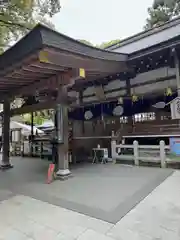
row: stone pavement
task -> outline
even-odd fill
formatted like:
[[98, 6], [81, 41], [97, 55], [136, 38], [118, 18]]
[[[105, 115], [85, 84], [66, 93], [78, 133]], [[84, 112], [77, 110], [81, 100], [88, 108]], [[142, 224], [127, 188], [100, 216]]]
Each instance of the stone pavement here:
[[69, 181], [56, 181], [51, 184], [46, 184], [48, 162], [38, 159], [13, 157], [12, 161], [14, 168], [6, 172], [0, 172], [0, 200], [4, 200], [14, 195], [23, 195], [71, 210], [77, 212], [114, 224], [116, 223], [160, 184], [169, 176], [172, 174], [173, 170], [169, 169], [151, 168], [126, 166], [117, 164], [93, 164], [76, 165], [72, 170], [72, 177], [67, 180]]
[[1, 201], [0, 206], [0, 239], [3, 240], [81, 240], [135, 240], [171, 240], [169, 239], [180, 240], [180, 171], [176, 171], [146, 197], [139, 204], [123, 217], [120, 221], [115, 224], [110, 223], [87, 216], [73, 211], [22, 195], [10, 196], [10, 192], [7, 193], [9, 199]]
[[151, 193], [133, 209], [112, 228], [108, 231], [107, 235], [115, 239], [120, 240], [130, 239], [135, 240], [169, 240], [171, 239], [176, 240], [180, 240], [180, 176], [180, 171], [176, 171], [169, 177]]

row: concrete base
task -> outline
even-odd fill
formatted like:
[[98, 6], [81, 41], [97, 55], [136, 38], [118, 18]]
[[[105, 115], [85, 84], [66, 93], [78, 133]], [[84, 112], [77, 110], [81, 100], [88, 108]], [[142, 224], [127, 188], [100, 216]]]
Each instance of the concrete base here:
[[68, 178], [71, 174], [70, 170], [68, 169], [59, 169], [56, 173], [56, 177], [63, 180]]
[[116, 159], [113, 158], [112, 161], [113, 164], [116, 164]]
[[0, 169], [3, 170], [7, 170], [13, 168], [13, 165], [10, 163], [5, 163], [1, 162], [0, 165]]

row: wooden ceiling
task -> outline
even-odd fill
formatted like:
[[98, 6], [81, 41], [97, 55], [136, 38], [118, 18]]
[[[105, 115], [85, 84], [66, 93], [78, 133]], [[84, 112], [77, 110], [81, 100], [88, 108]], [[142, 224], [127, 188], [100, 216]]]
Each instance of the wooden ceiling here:
[[100, 77], [104, 77], [111, 74], [127, 70], [126, 62], [127, 56], [119, 53], [114, 53], [91, 47], [70, 38], [41, 25], [40, 24], [16, 44], [0, 56], [0, 87], [1, 99], [10, 96], [24, 94], [33, 94], [35, 90], [40, 90], [46, 88], [55, 88], [60, 85], [70, 84], [70, 79], [75, 78], [78, 82], [77, 73], [78, 68], [84, 68], [86, 73], [85, 81], [92, 81]]

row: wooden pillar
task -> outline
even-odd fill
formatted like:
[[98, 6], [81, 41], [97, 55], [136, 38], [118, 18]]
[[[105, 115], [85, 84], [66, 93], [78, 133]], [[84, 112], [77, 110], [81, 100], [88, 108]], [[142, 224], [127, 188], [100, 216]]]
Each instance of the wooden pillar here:
[[180, 66], [179, 57], [178, 57], [176, 49], [173, 50], [175, 65], [176, 72], [176, 76], [177, 90], [177, 94], [179, 98], [180, 96]]
[[30, 144], [30, 149], [31, 153], [30, 151], [31, 156], [33, 156], [33, 146], [34, 132], [33, 125], [34, 127], [34, 116], [32, 111], [31, 113], [31, 131]]
[[163, 120], [164, 120], [164, 114], [167, 112], [164, 112], [160, 109], [155, 109], [154, 112], [155, 112], [155, 116], [157, 121], [160, 122]]
[[31, 112], [31, 138], [34, 134], [33, 128], [34, 124], [34, 119], [33, 112]]
[[7, 169], [12, 168], [12, 166], [10, 162], [9, 154], [10, 144], [10, 101], [6, 100], [5, 102], [4, 100], [4, 112], [2, 124], [2, 151], [3, 149], [2, 155], [2, 159], [0, 167], [2, 169]]
[[[130, 98], [131, 94], [131, 89], [130, 78], [127, 78], [126, 81], [126, 90], [127, 96], [129, 96]], [[128, 125], [132, 126], [133, 128], [133, 119], [132, 115], [130, 116], [128, 116]]]
[[[68, 123], [68, 105], [66, 101], [60, 101], [56, 106], [56, 126], [56, 130], [57, 150], [57, 162], [58, 167], [57, 176], [62, 179], [67, 178], [70, 174], [71, 173], [69, 169], [68, 148], [69, 147], [68, 144], [69, 128]], [[65, 87], [63, 87], [63, 91], [66, 95], [67, 93], [67, 88]], [[59, 91], [60, 99], [62, 91]]]
[[[83, 104], [83, 92], [82, 88], [79, 92], [79, 103], [80, 105]], [[84, 136], [85, 130], [85, 124], [83, 119], [81, 123], [82, 129], [82, 133]]]
[[[177, 92], [177, 96], [180, 97], [180, 63], [179, 58], [177, 52], [177, 51], [174, 47], [172, 50], [173, 57], [174, 55], [174, 60], [176, 75]], [[179, 125], [179, 129], [180, 127], [180, 118], [178, 121]]]

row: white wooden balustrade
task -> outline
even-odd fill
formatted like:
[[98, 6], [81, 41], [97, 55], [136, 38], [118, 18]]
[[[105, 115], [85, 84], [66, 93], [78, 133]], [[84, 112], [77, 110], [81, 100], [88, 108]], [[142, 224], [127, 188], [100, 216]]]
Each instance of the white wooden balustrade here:
[[[134, 161], [134, 164], [138, 166], [140, 161], [143, 162], [153, 162], [160, 163], [162, 168], [164, 168], [166, 167], [166, 163], [168, 162], [166, 158], [166, 151], [170, 149], [169, 146], [166, 146], [164, 141], [160, 141], [159, 145], [140, 145], [139, 146], [138, 141], [134, 141], [132, 145], [117, 144], [116, 141], [117, 140], [112, 139], [111, 144], [111, 152], [113, 161], [120, 160]], [[150, 156], [140, 155], [144, 152], [149, 152], [149, 154]], [[127, 154], [123, 154], [123, 150], [125, 150], [125, 149], [129, 151], [129, 153]], [[156, 153], [156, 156], [154, 156], [150, 153]]]

